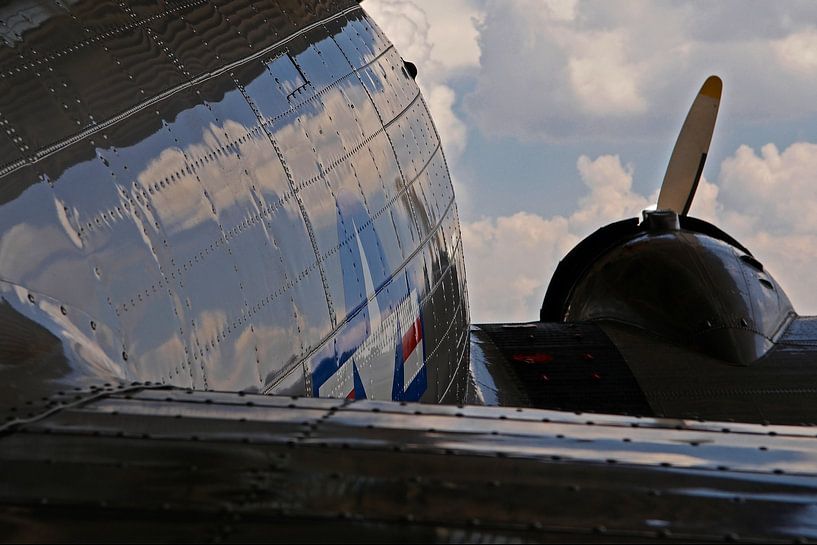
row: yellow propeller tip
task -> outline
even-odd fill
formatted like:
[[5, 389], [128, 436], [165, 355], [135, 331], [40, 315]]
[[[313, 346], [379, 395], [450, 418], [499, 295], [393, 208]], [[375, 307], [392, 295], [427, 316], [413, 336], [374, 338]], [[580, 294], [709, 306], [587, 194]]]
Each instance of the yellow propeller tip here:
[[719, 100], [721, 96], [723, 84], [721, 79], [717, 76], [714, 75], [707, 78], [702, 87], [700, 91], [700, 94]]

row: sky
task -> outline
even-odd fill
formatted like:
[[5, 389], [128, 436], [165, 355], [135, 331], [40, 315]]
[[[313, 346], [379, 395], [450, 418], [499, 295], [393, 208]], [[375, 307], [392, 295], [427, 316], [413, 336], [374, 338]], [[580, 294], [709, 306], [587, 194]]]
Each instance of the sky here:
[[706, 77], [714, 73], [724, 80], [724, 93], [709, 156], [690, 214], [716, 224], [747, 246], [784, 287], [799, 314], [817, 314], [817, 137], [817, 2], [732, 0], [718, 2], [541, 0], [365, 0], [362, 4], [396, 46], [403, 58], [418, 65], [417, 79], [439, 131], [454, 184], [461, 220], [472, 322], [535, 321], [548, 283], [559, 260], [582, 238], [611, 221], [639, 215], [644, 208], [655, 203], [666, 165], [688, 108]]

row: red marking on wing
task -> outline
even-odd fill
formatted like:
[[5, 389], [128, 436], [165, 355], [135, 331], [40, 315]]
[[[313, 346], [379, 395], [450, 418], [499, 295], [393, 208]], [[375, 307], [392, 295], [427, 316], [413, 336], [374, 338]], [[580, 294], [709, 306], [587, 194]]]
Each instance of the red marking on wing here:
[[418, 317], [402, 338], [403, 356], [403, 361], [407, 360], [416, 347], [422, 340], [422, 331], [420, 318]]
[[524, 363], [544, 363], [552, 361], [553, 359], [552, 355], [545, 353], [536, 353], [532, 354], [516, 354], [512, 356], [512, 360]]
[[348, 395], [347, 394], [346, 399], [354, 400], [355, 398], [355, 391], [353, 388]]

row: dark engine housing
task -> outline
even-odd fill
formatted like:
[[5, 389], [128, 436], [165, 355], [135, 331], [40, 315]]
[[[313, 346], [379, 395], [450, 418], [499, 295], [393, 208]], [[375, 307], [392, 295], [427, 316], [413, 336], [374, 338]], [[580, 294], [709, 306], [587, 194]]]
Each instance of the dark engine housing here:
[[612, 321], [638, 327], [661, 337], [692, 346], [715, 357], [732, 363], [747, 364], [760, 358], [772, 347], [796, 313], [784, 291], [763, 266], [744, 246], [718, 228], [702, 220], [665, 211], [645, 212], [645, 220], [640, 223], [634, 218], [614, 223], [600, 229], [579, 243], [559, 264], [548, 288], [540, 314], [541, 321]]

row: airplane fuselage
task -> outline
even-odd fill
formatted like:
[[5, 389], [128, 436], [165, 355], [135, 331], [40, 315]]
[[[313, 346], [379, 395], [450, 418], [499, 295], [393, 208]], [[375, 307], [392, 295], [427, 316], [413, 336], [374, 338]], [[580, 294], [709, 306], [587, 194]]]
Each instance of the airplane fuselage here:
[[[468, 309], [459, 223], [452, 187], [440, 142], [421, 93], [396, 50], [355, 2], [219, 4], [200, 2], [129, 6], [91, 1], [35, 9], [26, 19], [13, 19], [0, 67], [0, 284], [4, 404], [18, 404], [47, 390], [107, 382], [149, 382], [196, 389], [375, 399], [454, 401], [462, 396], [468, 353]], [[7, 5], [8, 13], [27, 13], [24, 2]]]

